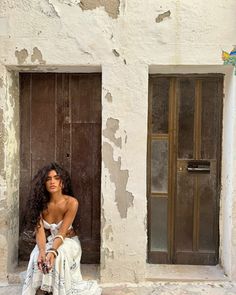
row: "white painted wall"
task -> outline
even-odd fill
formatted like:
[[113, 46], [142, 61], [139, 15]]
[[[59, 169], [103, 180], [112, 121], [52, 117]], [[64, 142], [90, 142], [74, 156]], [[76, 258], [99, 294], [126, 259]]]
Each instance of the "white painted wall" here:
[[[223, 182], [221, 216], [221, 259], [227, 273], [236, 278], [236, 248], [235, 171], [236, 166], [234, 153], [235, 139], [235, 76], [222, 65], [221, 54], [222, 49], [229, 51], [236, 42], [236, 20], [235, 16], [236, 4], [234, 0], [223, 1], [217, 0], [202, 1], [192, 0], [148, 0], [144, 1], [130, 0], [93, 1], [89, 0], [10, 0], [1, 2], [0, 9], [0, 77], [4, 82], [9, 75], [6, 69], [33, 71], [76, 71], [87, 67], [88, 71], [101, 66], [103, 83], [102, 97], [103, 105], [103, 135], [102, 139], [103, 153], [102, 180], [102, 220], [101, 277], [103, 281], [139, 281], [145, 278], [146, 252], [146, 152], [147, 126], [148, 71], [155, 73], [163, 71], [191, 72], [196, 73], [211, 71], [226, 72], [225, 91], [222, 178]], [[1, 196], [0, 209], [4, 208], [4, 203], [14, 199], [18, 181], [10, 176], [18, 176], [12, 163], [18, 153], [17, 114], [17, 104], [11, 103], [13, 117], [9, 116], [6, 122], [0, 126], [7, 136], [6, 140], [11, 144], [15, 141], [16, 147], [8, 165], [7, 180], [1, 180], [0, 187], [3, 191], [6, 181], [9, 190], [7, 195]], [[10, 98], [10, 85], [0, 81], [0, 110], [7, 111], [2, 105]], [[9, 241], [4, 231], [0, 244], [5, 250], [4, 241]], [[1, 269], [4, 277], [8, 270], [3, 262]], [[14, 93], [15, 103], [17, 103], [17, 93]], [[115, 131], [109, 123], [115, 123]], [[10, 253], [8, 259], [13, 259], [14, 255]], [[8, 153], [4, 148], [4, 158]], [[219, 67], [214, 70], [210, 65]], [[169, 15], [158, 22], [164, 15]], [[126, 205], [124, 195], [128, 198]], [[113, 179], [117, 176], [118, 182]]]

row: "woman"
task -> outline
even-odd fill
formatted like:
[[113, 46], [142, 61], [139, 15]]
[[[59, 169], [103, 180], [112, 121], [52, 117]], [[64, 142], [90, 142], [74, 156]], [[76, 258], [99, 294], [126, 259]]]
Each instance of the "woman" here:
[[[73, 197], [70, 178], [68, 172], [55, 163], [51, 164], [39, 170], [32, 182], [32, 188], [28, 202], [29, 214], [29, 225], [35, 230], [36, 236], [36, 245], [31, 254], [25, 281], [23, 288], [22, 295], [35, 295], [38, 289], [44, 290], [44, 294], [63, 295], [101, 295], [101, 290], [95, 281], [83, 281], [81, 275], [80, 268], [81, 248], [79, 240], [75, 233], [77, 228], [73, 223], [75, 217], [78, 209], [78, 203], [77, 198]], [[49, 236], [46, 235], [49, 230]]]

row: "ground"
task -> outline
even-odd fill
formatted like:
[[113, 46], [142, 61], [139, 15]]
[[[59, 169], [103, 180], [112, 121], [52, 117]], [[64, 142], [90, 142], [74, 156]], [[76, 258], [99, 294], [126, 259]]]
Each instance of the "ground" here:
[[[113, 286], [106, 284], [102, 285], [103, 291], [102, 295], [165, 295], [197, 295], [201, 294], [208, 295], [232, 295], [236, 294], [236, 283], [224, 282], [203, 282], [205, 283], [197, 282], [193, 283], [187, 282], [160, 282], [152, 283], [146, 282], [144, 283], [136, 284], [114, 285]], [[21, 285], [8, 285], [10, 286], [0, 287], [0, 295], [14, 295], [21, 295]]]

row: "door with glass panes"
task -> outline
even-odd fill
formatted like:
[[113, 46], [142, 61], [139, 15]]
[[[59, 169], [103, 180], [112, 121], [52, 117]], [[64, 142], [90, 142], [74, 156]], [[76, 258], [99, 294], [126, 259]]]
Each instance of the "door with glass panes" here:
[[151, 75], [149, 81], [149, 117], [147, 178], [148, 194], [148, 262], [154, 263], [189, 264], [214, 265], [218, 263], [218, 251], [219, 237], [218, 232], [221, 150], [222, 109], [223, 95], [223, 75], [217, 74], [207, 75]]

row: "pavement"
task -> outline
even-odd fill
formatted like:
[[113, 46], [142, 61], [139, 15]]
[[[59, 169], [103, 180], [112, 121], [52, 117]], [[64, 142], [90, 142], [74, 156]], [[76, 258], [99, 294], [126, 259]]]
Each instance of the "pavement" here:
[[[209, 295], [236, 295], [236, 283], [226, 282], [192, 282], [194, 283], [186, 282], [144, 282], [137, 284], [129, 284], [131, 283], [123, 284], [101, 284], [102, 290], [102, 295], [191, 295], [202, 295], [200, 294]], [[20, 295], [22, 286], [18, 284], [19, 285], [12, 285], [4, 286], [0, 287], [0, 295]]]
[[[202, 266], [160, 265], [147, 265], [146, 276], [146, 280], [137, 284], [133, 283], [103, 283], [99, 285], [102, 287], [102, 295], [204, 295], [236, 295], [236, 282], [230, 282], [228, 277], [224, 273], [223, 269], [219, 266]], [[22, 284], [24, 277], [26, 266], [22, 265], [15, 271], [17, 272], [8, 275], [8, 285], [0, 285], [0, 295], [21, 295]], [[81, 265], [81, 269], [84, 280], [97, 280], [99, 283], [99, 265], [93, 265]]]

